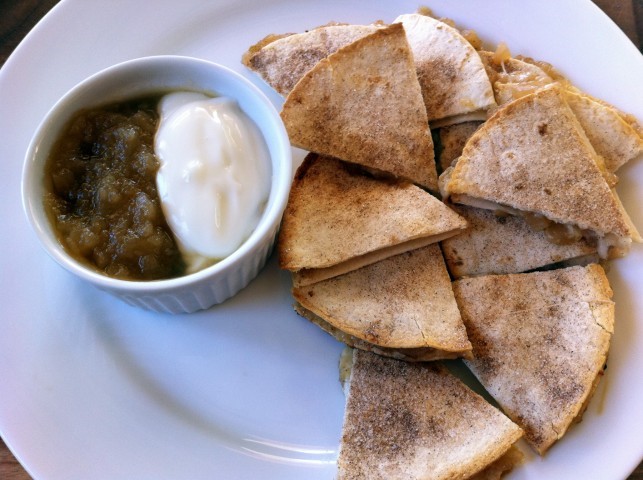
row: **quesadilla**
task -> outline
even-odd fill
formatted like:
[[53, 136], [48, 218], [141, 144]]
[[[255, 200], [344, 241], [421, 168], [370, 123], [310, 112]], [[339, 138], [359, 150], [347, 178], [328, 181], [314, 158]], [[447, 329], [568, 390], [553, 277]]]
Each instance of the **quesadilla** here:
[[471, 390], [439, 363], [410, 363], [354, 350], [351, 371], [346, 385], [347, 397], [338, 461], [338, 480], [377, 479], [394, 479], [443, 480], [493, 477], [482, 475], [487, 467], [496, 468], [496, 474], [506, 473], [522, 460], [522, 454], [511, 449], [522, 434], [520, 429], [500, 412]]
[[611, 299], [612, 292], [602, 267], [593, 263], [589, 266], [522, 274], [473, 277], [454, 281], [453, 288], [474, 349], [474, 360], [464, 360], [466, 364], [507, 415], [524, 430], [527, 442], [541, 455], [566, 433], [571, 424], [580, 419], [597, 385], [605, 365], [614, 324], [614, 304]]
[[525, 62], [516, 58], [510, 57], [499, 62], [497, 61], [495, 52], [483, 51], [478, 51], [484, 65], [492, 86], [496, 101], [499, 106], [531, 93], [540, 88], [555, 83], [555, 80], [537, 65]]
[[549, 236], [563, 243], [584, 238], [597, 244], [601, 258], [624, 254], [629, 248], [631, 241], [641, 241], [640, 237], [616, 195], [607, 182], [599, 165], [600, 161], [573, 113], [566, 102], [561, 88], [555, 84], [520, 98], [503, 106], [470, 138], [457, 162], [443, 173], [440, 179], [443, 198], [450, 198], [454, 202], [523, 216], [533, 226], [548, 230]]
[[357, 171], [351, 165], [332, 158], [309, 154], [299, 168], [293, 181], [278, 240], [279, 260], [281, 268], [295, 272], [295, 284], [300, 285], [308, 284], [348, 272], [390, 256], [440, 241], [466, 228], [466, 221], [443, 203], [420, 188], [408, 183], [382, 181]]
[[249, 49], [241, 60], [247, 67], [261, 75], [263, 79], [279, 93], [286, 97], [298, 81], [321, 60], [346, 45], [377, 30], [382, 25], [352, 25], [339, 24], [322, 26], [300, 34], [286, 34], [282, 36], [270, 35]]
[[359, 39], [322, 60], [297, 83], [286, 99], [281, 114], [292, 144], [304, 149], [350, 162], [412, 182], [437, 192], [437, 174], [434, 160], [433, 145], [420, 88], [413, 64], [413, 58], [401, 23], [386, 27], [378, 29], [373, 33]]
[[461, 35], [459, 31], [443, 22], [422, 14], [406, 14], [398, 17], [394, 22], [403, 24], [413, 55], [418, 78], [420, 83], [429, 121], [433, 128], [468, 120], [484, 120], [488, 109], [496, 105], [491, 85], [483, 64], [477, 52], [469, 42]]
[[[520, 55], [517, 55], [516, 59], [536, 66], [543, 70], [549, 76], [566, 90], [586, 95], [588, 94], [582, 92], [576, 87], [550, 63], [543, 61]], [[624, 121], [641, 137], [643, 137], [643, 128], [636, 117], [632, 114], [626, 113], [618, 109], [601, 99], [593, 97], [590, 97], [596, 102], [604, 106], [615, 110], [621, 118]]]
[[470, 357], [471, 347], [452, 291], [450, 279], [439, 246], [435, 244], [394, 256], [339, 276], [307, 286], [293, 288], [292, 294], [297, 302], [295, 310], [347, 345], [384, 355], [406, 360], [430, 360], [463, 357]]
[[439, 147], [438, 162], [441, 172], [447, 169], [462, 153], [462, 151], [468, 140], [479, 127], [483, 123], [480, 121], [470, 121], [443, 127], [438, 129]]
[[585, 264], [598, 261], [597, 249], [582, 238], [566, 245], [559, 245], [548, 239], [545, 231], [537, 231], [531, 228], [523, 218], [504, 214], [497, 214], [490, 210], [482, 209], [460, 205], [451, 205], [453, 209], [467, 220], [469, 228], [458, 235], [442, 241], [441, 245], [448, 268], [453, 278], [493, 274], [519, 273], [556, 265]]
[[643, 152], [643, 138], [618, 110], [611, 106], [597, 100], [590, 96], [568, 88], [565, 92], [565, 99], [579, 121], [597, 154], [603, 158], [607, 171], [614, 172], [626, 163], [641, 156]]
[[602, 158], [607, 171], [614, 172], [623, 165], [643, 154], [643, 135], [635, 128], [639, 125], [612, 106], [581, 92], [559, 74], [555, 73], [556, 80], [543, 69], [543, 62], [530, 63], [516, 58], [510, 58], [498, 64], [493, 61], [494, 53], [481, 51], [480, 55], [486, 68], [492, 84], [497, 103], [501, 105], [531, 93], [538, 89], [559, 82], [562, 86], [566, 101], [578, 120], [596, 153]]

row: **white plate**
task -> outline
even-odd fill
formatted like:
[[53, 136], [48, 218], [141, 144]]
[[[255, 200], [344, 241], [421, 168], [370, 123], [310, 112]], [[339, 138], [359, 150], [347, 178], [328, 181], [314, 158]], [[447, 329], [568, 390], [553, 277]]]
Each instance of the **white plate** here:
[[[411, 1], [280, 1], [122, 0], [102, 1], [68, 0], [53, 9], [19, 47], [0, 72], [0, 175], [5, 195], [0, 206], [3, 224], [0, 239], [2, 313], [0, 320], [0, 434], [35, 479], [319, 479], [333, 479], [344, 401], [336, 376], [340, 344], [292, 312], [288, 276], [277, 269], [274, 259], [254, 283], [232, 300], [209, 311], [187, 316], [164, 316], [132, 308], [72, 278], [45, 255], [25, 221], [19, 198], [19, 182], [24, 152], [39, 120], [62, 94], [87, 75], [122, 60], [152, 54], [186, 54], [220, 62], [248, 76], [278, 103], [279, 97], [238, 62], [245, 48], [271, 32], [299, 31], [334, 20], [351, 22], [390, 21], [399, 14], [415, 11], [418, 4]], [[590, 1], [430, 0], [434, 12], [476, 29], [486, 41], [506, 41], [513, 51], [553, 62], [581, 88], [643, 118], [643, 57], [625, 37]], [[511, 479], [623, 479], [643, 457], [643, 263], [643, 249], [636, 245], [629, 257], [613, 264], [610, 274], [617, 304], [617, 322], [608, 371], [584, 419], [543, 460], [529, 454], [528, 463], [511, 474]], [[643, 228], [643, 161], [624, 169], [619, 190], [637, 225]]]

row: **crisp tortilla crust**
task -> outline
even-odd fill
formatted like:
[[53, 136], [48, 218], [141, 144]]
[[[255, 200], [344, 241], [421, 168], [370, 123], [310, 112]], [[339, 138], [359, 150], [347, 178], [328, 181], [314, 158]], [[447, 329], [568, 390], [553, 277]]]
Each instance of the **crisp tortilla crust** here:
[[602, 157], [608, 171], [614, 172], [628, 162], [639, 157], [643, 154], [643, 139], [631, 124], [626, 121], [618, 110], [587, 95], [567, 89], [565, 95], [566, 100], [582, 126], [597, 154]]
[[598, 258], [597, 249], [583, 239], [567, 245], [558, 245], [550, 241], [543, 232], [533, 230], [523, 218], [515, 216], [497, 216], [493, 211], [460, 205], [451, 205], [454, 210], [468, 220], [469, 228], [462, 233], [443, 241], [441, 245], [449, 271], [454, 278], [479, 275], [519, 273], [566, 261], [595, 262]]
[[606, 170], [613, 173], [626, 163], [641, 156], [643, 152], [643, 139], [639, 125], [628, 116], [605, 102], [585, 94], [560, 77], [556, 80], [549, 75], [536, 63], [530, 63], [513, 57], [499, 66], [492, 61], [493, 52], [479, 52], [491, 80], [497, 103], [501, 105], [519, 98], [545, 86], [560, 82], [566, 101], [578, 120], [594, 149], [604, 162]]
[[350, 269], [355, 269], [381, 259], [379, 253], [384, 252], [387, 257], [397, 245], [407, 249], [418, 248], [417, 242], [427, 244], [436, 242], [466, 228], [466, 221], [452, 210], [427, 192], [409, 183], [387, 182], [373, 178], [357, 171], [348, 164], [332, 158], [309, 154], [295, 175], [278, 240], [279, 261], [281, 268], [297, 272], [303, 269], [322, 269], [349, 262]]
[[488, 109], [496, 105], [491, 85], [483, 64], [477, 52], [458, 30], [436, 19], [420, 14], [406, 14], [398, 17], [395, 21], [403, 24], [412, 50], [416, 69], [423, 95], [429, 122], [450, 117], [456, 118], [460, 115]]
[[437, 192], [437, 174], [434, 161], [433, 145], [420, 88], [413, 64], [413, 58], [401, 23], [381, 29], [346, 46], [321, 61], [298, 82], [286, 99], [281, 114], [292, 144], [301, 148], [372, 168], [412, 182]]
[[504, 105], [470, 138], [452, 171], [444, 172], [448, 179], [444, 190], [457, 201], [458, 196], [477, 198], [523, 211], [541, 214], [553, 222], [575, 225], [603, 236], [611, 233], [619, 237], [626, 238], [635, 236], [598, 166], [598, 159], [586, 136], [565, 100], [561, 88], [553, 85]]
[[453, 294], [450, 279], [439, 246], [435, 244], [398, 255], [334, 278], [307, 286], [293, 289], [293, 296], [298, 303], [342, 332], [381, 347], [406, 349], [429, 347], [450, 352], [449, 358], [466, 355], [472, 349]]
[[356, 350], [353, 354], [353, 364], [348, 387], [347, 402], [338, 462], [338, 480], [411, 478], [422, 480], [450, 480], [456, 478], [469, 478], [503, 456], [521, 436], [521, 430], [494, 407], [472, 391], [437, 362], [425, 363], [408, 363]]
[[303, 33], [278, 36], [272, 35], [250, 48], [243, 58], [243, 63], [249, 68], [260, 74], [265, 81], [283, 96], [287, 96], [298, 81], [321, 60], [341, 48], [364, 36], [368, 35], [382, 26], [375, 25], [327, 25]]
[[605, 365], [614, 324], [614, 304], [611, 299], [612, 292], [602, 267], [595, 264], [589, 266], [523, 274], [486, 276], [458, 280], [452, 285], [474, 349], [474, 359], [464, 361], [510, 418], [523, 428], [526, 440], [538, 453], [543, 454], [562, 436], [584, 408]]

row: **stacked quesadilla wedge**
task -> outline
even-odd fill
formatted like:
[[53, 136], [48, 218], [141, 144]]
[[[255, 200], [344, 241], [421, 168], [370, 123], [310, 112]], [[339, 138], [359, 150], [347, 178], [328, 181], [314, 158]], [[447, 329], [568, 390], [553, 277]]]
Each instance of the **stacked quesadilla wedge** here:
[[359, 39], [320, 61], [296, 84], [286, 99], [281, 114], [292, 144], [304, 149], [360, 165], [381, 173], [410, 181], [433, 191], [437, 191], [437, 174], [434, 159], [433, 144], [423, 100], [413, 62], [413, 58], [402, 24], [394, 24]]
[[406, 14], [398, 17], [395, 21], [403, 24], [412, 50], [418, 78], [420, 83], [429, 121], [433, 127], [448, 125], [465, 121], [486, 119], [486, 111], [496, 105], [490, 81], [480, 57], [471, 44], [462, 36], [458, 30], [441, 21], [422, 14]]
[[[338, 480], [367, 479], [371, 480], [408, 478], [430, 480], [443, 480], [473, 478], [499, 478], [500, 474], [521, 461], [521, 454], [511, 447], [522, 435], [522, 430], [470, 389], [438, 363], [409, 363], [355, 350], [346, 387], [347, 399], [338, 463]], [[484, 475], [487, 468], [496, 473], [495, 477]]]
[[358, 171], [349, 164], [332, 158], [309, 154], [295, 175], [278, 240], [280, 267], [295, 272], [295, 284], [300, 286], [309, 284], [339, 275], [388, 257], [440, 241], [466, 228], [466, 221], [452, 210], [427, 192], [409, 183], [383, 181]]
[[586, 264], [599, 261], [596, 248], [583, 239], [562, 245], [551, 242], [543, 231], [537, 231], [531, 228], [523, 218], [516, 216], [497, 214], [490, 210], [460, 205], [452, 205], [452, 208], [467, 220], [469, 228], [461, 234], [442, 241], [441, 246], [450, 274], [456, 279], [466, 276], [473, 276], [493, 274], [519, 273], [546, 267], [576, 264]]
[[457, 203], [521, 215], [533, 224], [540, 222], [550, 238], [561, 243], [578, 240], [582, 237], [597, 244], [600, 257], [623, 255], [627, 251], [632, 240], [642, 240], [606, 179], [599, 159], [566, 101], [561, 87], [553, 84], [505, 105], [483, 124], [469, 140], [456, 164], [445, 171], [440, 178], [443, 197]]
[[374, 25], [348, 25], [338, 24], [322, 26], [300, 34], [271, 35], [256, 44], [243, 56], [242, 61], [247, 67], [260, 74], [263, 79], [279, 93], [286, 97], [298, 81], [320, 61], [340, 48], [349, 44], [356, 40], [373, 32], [382, 26]]
[[432, 245], [394, 256], [343, 275], [313, 284], [292, 289], [296, 301], [295, 310], [347, 345], [383, 355], [411, 361], [466, 357], [470, 357], [471, 346], [454, 297], [450, 281], [439, 246]]
[[551, 68], [547, 68], [553, 77], [544, 68], [543, 62], [530, 62], [517, 58], [510, 58], [500, 63], [495, 62], [493, 52], [480, 51], [480, 56], [484, 64], [492, 84], [497, 104], [502, 105], [517, 99], [547, 85], [560, 84], [566, 101], [576, 117], [595, 151], [602, 159], [608, 172], [614, 172], [626, 163], [641, 156], [643, 152], [643, 136], [640, 126], [628, 116], [607, 103], [587, 95], [571, 85], [567, 80]]
[[453, 287], [473, 347], [474, 359], [464, 361], [486, 389], [500, 405], [505, 413], [524, 429], [526, 441], [539, 453], [544, 454], [565, 433], [573, 422], [579, 420], [586, 407], [603, 372], [614, 326], [614, 304], [611, 299], [612, 293], [602, 267], [594, 263], [588, 266], [522, 274], [486, 276], [462, 279], [454, 282]]

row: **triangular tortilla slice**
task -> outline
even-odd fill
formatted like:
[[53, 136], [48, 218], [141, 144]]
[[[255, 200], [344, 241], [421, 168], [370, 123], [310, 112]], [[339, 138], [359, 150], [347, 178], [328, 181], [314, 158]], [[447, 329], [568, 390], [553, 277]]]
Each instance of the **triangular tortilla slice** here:
[[322, 60], [299, 81], [286, 99], [281, 114], [292, 144], [301, 148], [354, 163], [410, 181], [437, 192], [437, 175], [434, 161], [433, 144], [427, 121], [426, 113], [413, 63], [413, 59], [402, 25], [395, 24], [377, 31], [354, 42]]
[[[588, 94], [582, 92], [576, 87], [550, 63], [519, 55], [518, 54], [517, 59], [537, 66], [547, 73], [552, 78], [567, 90], [589, 96]], [[641, 137], [643, 137], [643, 127], [635, 116], [631, 114], [622, 111], [601, 99], [594, 97], [589, 97], [593, 100], [607, 107], [616, 111], [623, 121], [624, 121]]]
[[409, 363], [355, 350], [346, 389], [347, 397], [340, 447], [337, 464], [339, 480], [354, 479], [385, 480], [398, 479], [446, 480], [472, 478], [494, 478], [486, 476], [474, 477], [513, 454], [513, 460], [506, 462], [500, 473], [510, 470], [522, 460], [522, 454], [511, 449], [522, 434], [521, 430], [494, 407], [470, 389], [438, 362], [422, 363]]
[[443, 198], [450, 197], [453, 202], [521, 215], [531, 220], [542, 220], [552, 234], [558, 234], [566, 240], [581, 235], [597, 243], [601, 257], [606, 258], [611, 247], [620, 252], [626, 252], [632, 240], [640, 241], [640, 237], [613, 191], [607, 183], [599, 166], [600, 161], [575, 116], [565, 101], [561, 86], [551, 85], [502, 106], [468, 141], [459, 160], [442, 174], [440, 181]]
[[390, 256], [440, 241], [466, 228], [466, 221], [452, 210], [427, 192], [409, 183], [385, 182], [356, 171], [351, 165], [332, 158], [309, 154], [295, 175], [278, 240], [279, 260], [281, 268], [296, 272], [295, 284], [308, 284], [348, 272]]
[[484, 120], [486, 116], [485, 111], [496, 105], [491, 85], [483, 64], [477, 52], [469, 42], [461, 35], [459, 31], [443, 22], [422, 14], [406, 14], [398, 17], [395, 22], [403, 24], [411, 47], [429, 121], [433, 127], [461, 122], [460, 116], [478, 113], [478, 118], [468, 118], [468, 120]]
[[439, 148], [438, 162], [441, 172], [447, 169], [456, 159], [460, 157], [468, 139], [472, 136], [482, 123], [481, 121], [469, 121], [438, 128]]
[[321, 60], [341, 48], [364, 36], [369, 34], [382, 27], [381, 25], [341, 25], [337, 24], [319, 27], [303, 33], [280, 36], [271, 35], [250, 48], [248, 52], [243, 56], [242, 61], [247, 67], [260, 74], [265, 81], [283, 96], [287, 96], [298, 81]]
[[452, 208], [468, 221], [469, 227], [466, 231], [443, 241], [441, 245], [449, 271], [454, 278], [493, 274], [519, 273], [541, 268], [556, 264], [585, 264], [597, 261], [598, 257], [596, 248], [583, 239], [564, 245], [558, 245], [548, 239], [545, 232], [533, 230], [522, 217], [507, 215], [497, 215], [494, 211], [453, 204]]
[[506, 414], [523, 428], [526, 440], [541, 456], [555, 442], [563, 436], [574, 421], [580, 419], [600, 378], [606, 361], [614, 323], [614, 304], [611, 299], [612, 293], [603, 269], [597, 263], [589, 266], [522, 274], [475, 277], [454, 281], [453, 288], [474, 349], [474, 359], [464, 361], [486, 389], [500, 405]]
[[626, 121], [620, 112], [611, 106], [597, 100], [590, 96], [568, 88], [565, 92], [565, 99], [579, 121], [597, 154], [603, 158], [607, 171], [614, 172], [626, 163], [641, 156], [643, 152], [643, 139], [631, 124]]
[[495, 98], [499, 106], [531, 93], [540, 88], [555, 83], [555, 81], [550, 75], [537, 65], [523, 61], [519, 59], [511, 57], [499, 63], [494, 52], [484, 51], [478, 51], [484, 65], [492, 85]]
[[515, 58], [510, 58], [499, 65], [493, 61], [494, 53], [481, 51], [480, 53], [492, 83], [497, 103], [501, 105], [531, 93], [544, 86], [556, 83], [561, 83], [566, 102], [574, 113], [597, 154], [603, 159], [606, 169], [610, 172], [614, 172], [623, 165], [643, 154], [643, 135], [636, 129], [638, 125], [617, 109], [606, 103], [581, 92], [566, 80], [554, 80], [540, 65]]
[[354, 347], [405, 360], [430, 360], [470, 356], [471, 346], [452, 291], [451, 283], [440, 248], [436, 243], [422, 248], [394, 256], [343, 275], [310, 285], [293, 289], [293, 296], [298, 303], [296, 310], [344, 343]]

